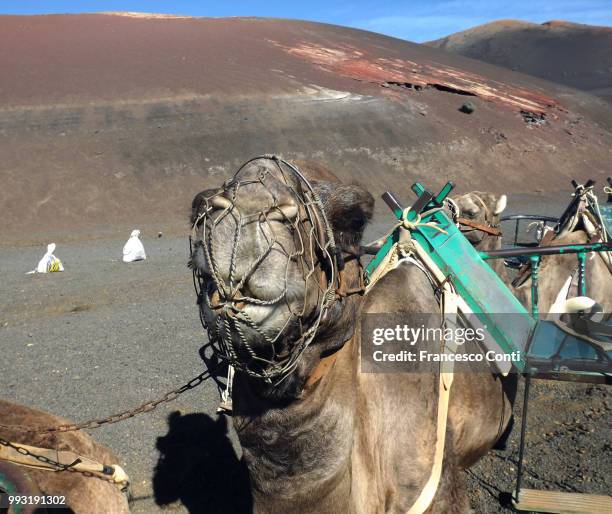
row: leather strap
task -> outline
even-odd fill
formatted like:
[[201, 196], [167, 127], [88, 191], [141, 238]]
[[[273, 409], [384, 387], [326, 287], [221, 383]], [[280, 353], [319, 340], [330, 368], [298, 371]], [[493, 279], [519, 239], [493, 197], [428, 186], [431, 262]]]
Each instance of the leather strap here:
[[306, 388], [310, 388], [317, 384], [334, 366], [336, 362], [338, 355], [339, 351], [345, 346], [347, 346], [350, 342], [350, 340], [342, 346], [342, 347], [331, 354], [321, 358], [314, 368], [312, 372], [308, 378], [305, 385]]
[[[439, 377], [439, 388], [436, 430], [436, 446], [434, 456], [434, 461], [429, 478], [415, 502], [407, 512], [407, 514], [422, 514], [429, 508], [437, 491], [442, 472], [448, 416], [448, 408], [451, 388], [453, 380], [453, 361], [441, 363]], [[400, 252], [405, 252], [404, 248], [408, 247], [410, 242], [410, 233], [403, 229], [400, 233], [400, 242], [393, 246], [370, 278], [366, 293], [388, 272], [397, 267], [402, 260], [410, 260], [410, 256], [400, 259]], [[450, 283], [444, 280], [439, 287], [443, 290], [441, 307], [445, 316], [456, 316], [457, 310], [457, 296]], [[427, 276], [431, 281], [431, 274], [426, 265], [418, 264], [417, 260], [411, 259]], [[452, 350], [445, 345], [445, 353]]]
[[[453, 373], [454, 369], [453, 361], [440, 363], [438, 404], [436, 430], [436, 444], [434, 456], [434, 461], [429, 478], [416, 501], [407, 512], [407, 514], [422, 514], [428, 509], [436, 494], [442, 473], [444, 456], [450, 392], [454, 377]], [[456, 316], [457, 310], [457, 300], [456, 293], [446, 284], [442, 300], [444, 315]], [[445, 345], [445, 353], [453, 351]]]
[[470, 227], [497, 237], [501, 237], [502, 233], [501, 229], [487, 225], [474, 222], [466, 218], [458, 217], [456, 220], [458, 224]]
[[439, 387], [438, 408], [436, 430], [436, 445], [434, 457], [434, 463], [428, 480], [414, 504], [407, 512], [407, 514], [421, 514], [428, 509], [436, 494], [441, 476], [444, 454], [450, 392], [454, 374], [441, 372], [439, 376]]

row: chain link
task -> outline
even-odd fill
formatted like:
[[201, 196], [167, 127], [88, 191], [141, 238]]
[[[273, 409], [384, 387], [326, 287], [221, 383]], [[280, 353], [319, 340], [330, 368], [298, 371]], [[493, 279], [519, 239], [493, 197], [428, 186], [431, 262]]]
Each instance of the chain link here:
[[185, 392], [196, 387], [206, 380], [211, 377], [215, 368], [204, 371], [179, 388], [169, 391], [157, 399], [148, 401], [132, 409], [113, 414], [104, 418], [95, 418], [79, 423], [58, 425], [54, 427], [48, 427], [37, 429], [33, 429], [21, 426], [9, 425], [0, 424], [0, 429], [4, 429], [13, 430], [18, 429], [23, 433], [34, 434], [62, 433], [87, 429], [93, 429], [105, 425], [116, 423], [143, 413], [149, 412], [155, 409], [158, 405], [172, 401]]

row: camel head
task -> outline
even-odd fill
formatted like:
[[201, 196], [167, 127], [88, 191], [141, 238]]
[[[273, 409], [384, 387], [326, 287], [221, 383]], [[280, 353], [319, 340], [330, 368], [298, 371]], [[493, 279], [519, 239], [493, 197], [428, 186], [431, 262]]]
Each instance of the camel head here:
[[[457, 212], [452, 213], [454, 219], [463, 218], [471, 222], [488, 227], [498, 228], [500, 223], [500, 215], [505, 210], [507, 203], [507, 199], [506, 195], [498, 196], [492, 193], [478, 192], [470, 192], [453, 199]], [[464, 225], [460, 225], [461, 231], [470, 242], [478, 249], [485, 249], [483, 246], [490, 241], [498, 240], [499, 238], [470, 226]]]
[[[372, 213], [374, 200], [371, 195], [360, 187], [307, 179], [296, 168], [276, 158], [262, 157], [248, 162], [222, 188], [200, 192], [193, 200], [191, 221], [193, 225], [191, 265], [200, 284], [199, 302], [202, 315], [211, 339], [218, 342], [219, 349], [239, 371], [271, 381], [285, 376], [296, 368], [301, 354], [343, 317], [348, 302], [337, 298], [338, 278], [347, 255], [357, 254], [363, 230]], [[348, 277], [349, 286], [358, 281], [357, 272]]]

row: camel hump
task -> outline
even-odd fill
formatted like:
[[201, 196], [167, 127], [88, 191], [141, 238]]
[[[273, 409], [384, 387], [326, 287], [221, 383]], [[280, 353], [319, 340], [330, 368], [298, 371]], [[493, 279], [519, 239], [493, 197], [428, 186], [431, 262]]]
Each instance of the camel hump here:
[[[41, 492], [36, 483], [26, 471], [23, 467], [4, 461], [0, 461], [0, 493], [4, 493], [13, 495], [34, 496], [40, 496]], [[32, 511], [25, 506], [24, 514], [28, 514], [36, 509], [36, 512], [42, 514], [47, 511], [41, 511], [38, 506], [32, 504]]]

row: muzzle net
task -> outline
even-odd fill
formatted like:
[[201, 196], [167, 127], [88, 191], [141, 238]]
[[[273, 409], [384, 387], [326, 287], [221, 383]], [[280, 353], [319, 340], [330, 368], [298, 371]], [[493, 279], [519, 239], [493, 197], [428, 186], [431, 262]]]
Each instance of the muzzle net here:
[[[322, 203], [311, 184], [295, 166], [275, 156], [263, 156], [249, 160], [220, 189], [203, 200], [193, 227], [191, 241], [192, 264], [195, 249], [201, 246], [207, 268], [207, 274], [193, 265], [193, 274], [202, 323], [208, 334], [210, 344], [217, 355], [242, 372], [275, 383], [288, 375], [295, 367], [302, 353], [310, 344], [335, 297], [335, 288], [338, 272], [338, 258], [332, 230], [324, 211]], [[246, 294], [245, 283], [272, 252], [281, 252], [285, 260], [284, 289], [276, 298], [265, 300]], [[245, 226], [256, 224], [255, 230], [265, 238], [265, 248], [252, 262], [241, 278], [236, 279], [237, 247]], [[281, 329], [273, 334], [263, 330], [246, 312], [247, 305], [276, 306], [286, 304], [289, 314]], [[259, 212], [241, 213], [235, 202], [241, 189], [250, 184], [258, 184], [271, 195], [272, 203]], [[218, 264], [215, 233], [226, 217], [232, 217], [233, 236], [229, 270], [222, 274]], [[291, 263], [297, 263], [303, 278], [304, 301], [297, 313], [287, 297], [287, 279]], [[290, 215], [278, 202], [273, 190], [278, 191], [279, 181], [283, 190], [288, 191], [295, 204]], [[279, 223], [288, 228], [295, 243], [291, 249], [277, 240]], [[242, 171], [250, 164], [262, 158], [268, 166], [258, 166], [256, 174], [245, 175]], [[307, 308], [307, 295], [316, 295], [316, 307]], [[214, 323], [206, 322], [205, 310], [215, 312]], [[223, 233], [227, 240], [226, 227]], [[257, 344], [252, 344], [254, 336]]]

